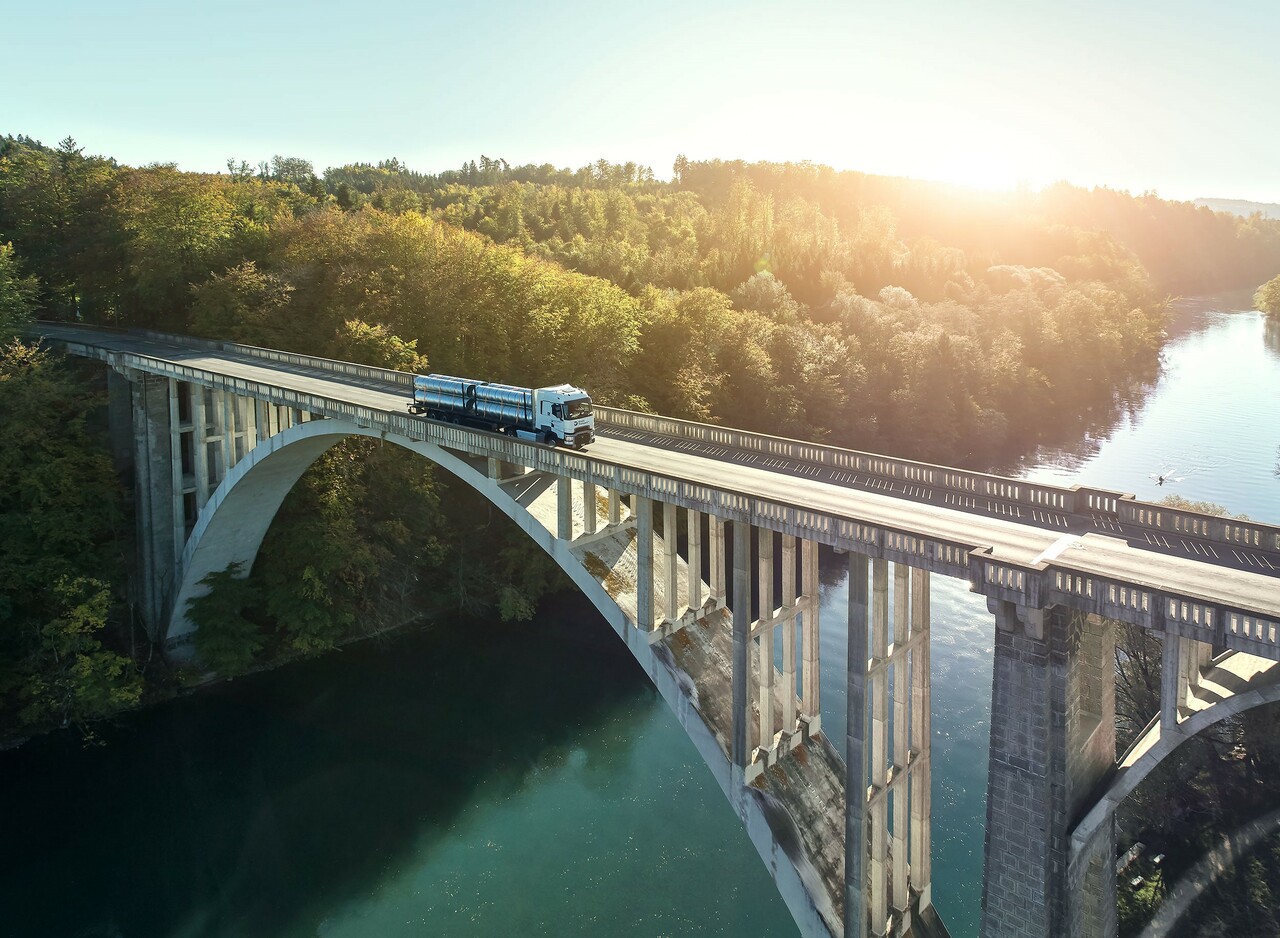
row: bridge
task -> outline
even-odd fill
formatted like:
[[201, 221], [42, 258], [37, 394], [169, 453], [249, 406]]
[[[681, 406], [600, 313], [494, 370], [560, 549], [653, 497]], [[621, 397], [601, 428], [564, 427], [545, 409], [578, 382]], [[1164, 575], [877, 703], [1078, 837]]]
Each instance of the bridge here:
[[[40, 324], [32, 331], [73, 355], [108, 363], [109, 418], [118, 455], [134, 467], [141, 572], [135, 597], [152, 635], [172, 656], [190, 656], [193, 627], [185, 612], [203, 577], [238, 561], [250, 567], [281, 500], [309, 465], [330, 446], [352, 436], [374, 437], [419, 453], [483, 494], [531, 536], [590, 598], [649, 675], [700, 753], [758, 849], [803, 936], [944, 935], [930, 896], [930, 577], [960, 577], [985, 598], [996, 625], [981, 931], [984, 936], [1115, 936], [1115, 810], [1127, 793], [1180, 742], [1225, 716], [1275, 699], [1280, 648], [1280, 527], [1174, 509], [1103, 489], [1053, 486], [597, 406], [597, 440], [588, 453], [554, 449], [406, 414], [409, 374], [273, 350], [150, 333]], [[846, 737], [839, 746], [821, 731], [817, 562], [820, 548], [846, 555], [849, 577]], [[1114, 623], [1137, 624], [1162, 640], [1162, 711], [1128, 754], [1115, 752]]]

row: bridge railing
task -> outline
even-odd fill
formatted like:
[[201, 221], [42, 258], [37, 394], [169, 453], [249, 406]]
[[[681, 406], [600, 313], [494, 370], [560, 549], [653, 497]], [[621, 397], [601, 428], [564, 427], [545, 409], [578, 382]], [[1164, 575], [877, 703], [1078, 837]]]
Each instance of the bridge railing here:
[[[601, 406], [595, 408], [599, 426], [634, 429], [680, 439], [694, 440], [844, 470], [894, 482], [927, 486], [970, 498], [987, 498], [1028, 508], [1075, 514], [1100, 515], [1134, 527], [1223, 544], [1230, 548], [1247, 548], [1280, 555], [1280, 526], [1217, 517], [1135, 499], [1134, 495], [1082, 486], [1062, 487], [805, 442], [737, 429]], [[411, 389], [413, 375], [388, 369], [224, 341], [179, 336], [148, 330], [129, 330], [133, 333], [158, 340], [222, 351]]]
[[595, 407], [599, 425], [630, 429], [776, 456], [899, 482], [927, 486], [971, 497], [989, 498], [1020, 503], [1028, 507], [1071, 513], [1086, 511], [1116, 514], [1115, 502], [1127, 496], [1076, 487], [1061, 487], [814, 443], [789, 439], [748, 431], [607, 407]]
[[131, 330], [136, 334], [153, 339], [232, 353], [255, 358], [344, 375], [365, 380], [373, 380], [412, 389], [413, 385], [413, 374], [356, 363], [318, 357], [232, 342], [173, 335], [151, 330]]
[[600, 426], [638, 430], [679, 439], [697, 441], [855, 472], [890, 481], [928, 486], [967, 497], [993, 499], [1034, 509], [1108, 517], [1124, 524], [1236, 546], [1280, 553], [1280, 526], [1223, 518], [1138, 500], [1131, 494], [1082, 486], [1061, 487], [766, 435], [754, 432], [601, 406], [595, 409]]
[[431, 443], [477, 457], [491, 457], [552, 474], [589, 482], [624, 494], [638, 495], [833, 546], [968, 578], [973, 591], [1035, 608], [1059, 602], [1086, 611], [1094, 611], [1135, 624], [1197, 635], [1234, 649], [1280, 660], [1280, 625], [1274, 612], [1225, 604], [1183, 592], [1143, 590], [1123, 581], [1084, 575], [1051, 562], [1030, 566], [996, 560], [980, 545], [943, 540], [912, 531], [873, 524], [718, 486], [711, 486], [570, 451], [528, 443], [499, 434], [425, 420], [408, 414], [367, 407], [131, 352], [118, 351], [62, 339], [71, 353], [106, 361], [118, 368], [132, 369], [216, 388], [329, 417], [344, 418], [364, 428]]

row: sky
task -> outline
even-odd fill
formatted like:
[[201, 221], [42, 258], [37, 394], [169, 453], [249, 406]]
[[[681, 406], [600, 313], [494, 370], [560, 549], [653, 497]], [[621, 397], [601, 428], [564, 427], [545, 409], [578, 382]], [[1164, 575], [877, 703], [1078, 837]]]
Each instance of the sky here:
[[1280, 0], [878, 0], [738, 2], [711, 0], [412, 2], [188, 2], [0, 0], [0, 134], [24, 134], [50, 144], [72, 135], [85, 150], [134, 165], [171, 161], [188, 170], [223, 171], [229, 158], [257, 163], [278, 154], [310, 159], [317, 168], [396, 157], [414, 169], [439, 172], [480, 156], [576, 168], [599, 159], [639, 162], [668, 179], [674, 159], [808, 160], [836, 167], [1003, 189], [1064, 180], [1184, 199], [1216, 197], [1280, 203]]

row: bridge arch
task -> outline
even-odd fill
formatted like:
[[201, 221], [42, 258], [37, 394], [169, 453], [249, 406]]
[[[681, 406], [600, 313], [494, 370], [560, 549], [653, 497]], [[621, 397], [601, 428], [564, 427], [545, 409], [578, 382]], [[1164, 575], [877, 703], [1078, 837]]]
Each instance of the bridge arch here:
[[554, 534], [498, 482], [462, 458], [437, 444], [377, 430], [338, 417], [301, 422], [262, 441], [231, 468], [201, 511], [182, 554], [181, 580], [169, 622], [168, 643], [187, 642], [196, 630], [185, 614], [187, 602], [207, 591], [199, 582], [208, 574], [239, 560], [250, 569], [273, 518], [288, 492], [311, 464], [333, 445], [352, 437], [378, 438], [423, 456], [477, 491], [514, 521], [560, 566], [626, 644], [698, 751], [763, 859], [802, 935], [833, 935], [839, 918], [809, 858], [800, 849], [794, 822], [778, 804], [745, 785], [742, 767], [730, 762], [714, 729], [704, 720], [691, 693], [691, 682], [662, 644], [651, 644], [648, 631], [635, 627], [617, 601], [572, 552], [572, 543]]
[[1083, 852], [1128, 796], [1159, 766], [1186, 742], [1222, 722], [1254, 708], [1280, 701], [1280, 663], [1259, 659], [1237, 652], [1219, 659], [1207, 676], [1226, 669], [1235, 658], [1241, 663], [1247, 660], [1258, 663], [1249, 677], [1236, 678], [1230, 693], [1181, 721], [1174, 732], [1167, 732], [1157, 717], [1133, 744], [1093, 806], [1073, 831], [1073, 853]]
[[188, 642], [196, 629], [187, 616], [188, 602], [208, 592], [200, 580], [238, 561], [251, 570], [265, 536], [284, 499], [303, 474], [328, 449], [347, 438], [358, 437], [381, 439], [420, 455], [478, 491], [516, 523], [562, 568], [624, 639], [630, 635], [625, 614], [615, 600], [572, 554], [567, 543], [553, 534], [504, 489], [465, 460], [434, 443], [383, 433], [340, 418], [302, 422], [271, 436], [245, 455], [227, 474], [201, 511], [183, 551], [180, 582], [165, 638], [170, 646]]

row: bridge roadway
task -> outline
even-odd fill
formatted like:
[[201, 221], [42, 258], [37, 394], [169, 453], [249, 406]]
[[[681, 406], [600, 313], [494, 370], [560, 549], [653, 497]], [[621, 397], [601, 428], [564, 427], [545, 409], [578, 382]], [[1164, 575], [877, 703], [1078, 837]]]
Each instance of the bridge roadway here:
[[[883, 482], [824, 467], [820, 472], [808, 464], [628, 430], [602, 431], [583, 455], [591, 461], [660, 473], [697, 484], [744, 493], [804, 509], [977, 548], [990, 548], [992, 559], [1030, 566], [1048, 560], [1071, 572], [1125, 581], [1145, 589], [1176, 594], [1274, 617], [1280, 608], [1280, 561], [1265, 552], [1222, 551], [1222, 546], [1184, 537], [1168, 538], [1148, 532], [1127, 532], [1116, 522], [1052, 511], [1018, 512], [990, 502], [993, 515], [967, 506], [932, 503], [937, 494], [920, 487], [885, 495]], [[136, 353], [171, 363], [399, 414], [407, 410], [404, 388], [316, 369], [201, 348], [194, 348], [142, 336], [41, 323], [36, 331], [52, 339], [83, 343], [107, 350]]]

